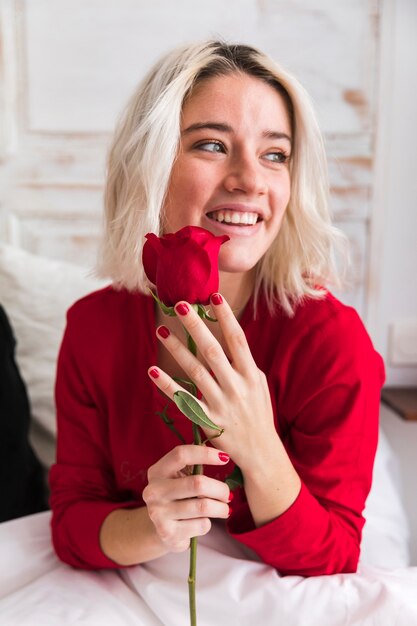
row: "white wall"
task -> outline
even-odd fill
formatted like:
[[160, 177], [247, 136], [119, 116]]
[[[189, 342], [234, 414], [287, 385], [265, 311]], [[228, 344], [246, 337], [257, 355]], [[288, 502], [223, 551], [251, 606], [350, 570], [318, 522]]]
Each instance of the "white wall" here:
[[[375, 181], [373, 203], [373, 222], [370, 270], [368, 326], [377, 348], [386, 359], [387, 371], [387, 383], [395, 385], [417, 385], [417, 354], [415, 364], [404, 367], [392, 365], [389, 350], [390, 325], [403, 319], [413, 319], [417, 322], [417, 91], [417, 0], [384, 0], [382, 4], [380, 52], [380, 75], [375, 167]], [[410, 338], [409, 345], [417, 343], [416, 335]]]

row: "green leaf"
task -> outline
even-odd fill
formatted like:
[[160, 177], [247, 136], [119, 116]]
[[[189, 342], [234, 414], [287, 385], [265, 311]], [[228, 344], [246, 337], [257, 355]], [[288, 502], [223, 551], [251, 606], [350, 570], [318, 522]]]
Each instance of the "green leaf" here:
[[197, 347], [196, 343], [190, 334], [185, 330], [187, 341], [187, 346], [189, 351], [195, 356], [197, 355]]
[[241, 471], [239, 467], [236, 465], [230, 475], [227, 476], [225, 480], [226, 484], [228, 485], [230, 490], [232, 491], [239, 487], [243, 487], [244, 483], [243, 476]]
[[224, 430], [223, 428], [220, 432], [218, 432], [214, 435], [210, 437], [209, 437], [202, 442], [202, 445], [206, 445], [206, 443], [211, 441], [219, 437], [223, 434]]
[[218, 321], [217, 319], [212, 317], [206, 313], [204, 316], [204, 320], [205, 319], [209, 321], [217, 323]]
[[174, 307], [169, 307], [163, 303], [151, 289], [149, 291], [154, 299], [158, 304], [163, 312], [167, 315], [173, 317], [177, 316]]
[[205, 413], [195, 398], [187, 392], [183, 391], [178, 391], [174, 393], [173, 400], [180, 411], [195, 424], [199, 426], [213, 429], [221, 432], [225, 429], [222, 429], [212, 422]]
[[210, 316], [207, 312], [207, 311], [203, 305], [198, 305], [198, 315], [203, 319], [205, 319], [212, 322], [217, 322], [217, 319]]
[[192, 381], [178, 377], [173, 377], [173, 378], [176, 382], [181, 384], [183, 385], [187, 385], [191, 388], [191, 392], [194, 397], [198, 396], [197, 395], [197, 388], [195, 384]]
[[168, 427], [179, 439], [184, 445], [186, 442], [184, 438], [175, 427], [174, 422], [174, 420], [170, 418], [167, 414], [167, 410], [169, 405], [170, 405], [171, 401], [169, 401], [165, 406], [162, 412], [156, 412], [156, 415], [158, 415]]

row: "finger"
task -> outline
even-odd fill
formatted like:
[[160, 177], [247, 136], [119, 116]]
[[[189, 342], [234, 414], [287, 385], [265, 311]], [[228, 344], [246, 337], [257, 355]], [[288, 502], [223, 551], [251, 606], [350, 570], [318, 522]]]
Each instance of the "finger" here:
[[169, 398], [173, 401], [173, 396], [175, 392], [180, 391], [184, 391], [186, 390], [176, 382], [162, 370], [156, 366], [152, 366], [148, 368], [148, 374], [152, 381], [158, 388], [162, 392]]
[[[182, 387], [162, 370], [155, 366], [151, 366], [148, 370], [148, 374], [156, 386], [169, 398], [174, 402], [174, 394], [178, 391], [187, 391], [189, 394], [189, 390]], [[201, 407], [206, 414], [208, 414], [209, 410], [206, 404], [202, 400], [198, 400]]]
[[143, 495], [144, 500], [148, 504], [159, 502], [169, 502], [175, 500], [182, 500], [192, 498], [208, 498], [225, 503], [230, 502], [230, 490], [226, 483], [216, 479], [200, 474], [177, 478], [172, 478], [164, 479], [152, 477], [151, 481], [144, 490]]
[[159, 326], [156, 332], [158, 338], [163, 344], [180, 366], [195, 384], [209, 403], [219, 398], [220, 390], [218, 385], [206, 368], [187, 348], [178, 338], [175, 334], [171, 333], [165, 326]]
[[181, 302], [174, 306], [181, 322], [197, 344], [200, 353], [214, 374], [218, 382], [224, 389], [233, 388], [235, 384], [234, 377], [234, 371], [222, 347], [198, 315], [198, 314], [187, 302]]
[[[189, 389], [185, 389], [182, 387], [162, 370], [155, 366], [153, 366], [148, 369], [148, 374], [152, 380], [161, 391], [175, 403], [174, 394], [178, 391], [186, 392], [189, 393]], [[219, 436], [219, 429], [223, 428], [221, 424], [219, 424], [214, 420], [212, 420], [216, 427], [216, 429], [212, 429], [208, 427], [204, 429], [208, 436], [216, 435]], [[196, 400], [205, 414], [210, 418], [210, 411], [206, 403], [200, 399]]]
[[208, 498], [192, 498], [172, 503], [170, 510], [173, 519], [182, 520], [204, 518], [216, 518], [225, 519], [229, 517], [230, 508], [227, 503]]
[[244, 375], [250, 373], [254, 367], [257, 368], [251, 352], [244, 332], [228, 303], [219, 293], [215, 293], [211, 297], [210, 301], [215, 315], [217, 319], [231, 356], [234, 369]]
[[170, 451], [148, 470], [148, 477], [149, 481], [158, 478], [176, 478], [179, 472], [186, 466], [190, 466], [199, 464], [206, 465], [224, 465], [229, 462], [230, 458], [227, 454], [214, 448], [207, 446], [199, 446], [191, 444], [192, 445], [181, 445], [177, 446]]
[[150, 517], [162, 542], [168, 546], [170, 551], [177, 552], [186, 551], [189, 547], [191, 538], [205, 535], [211, 530], [211, 521], [207, 518], [200, 518], [180, 521], [161, 519], [160, 521], [156, 516], [155, 520]]

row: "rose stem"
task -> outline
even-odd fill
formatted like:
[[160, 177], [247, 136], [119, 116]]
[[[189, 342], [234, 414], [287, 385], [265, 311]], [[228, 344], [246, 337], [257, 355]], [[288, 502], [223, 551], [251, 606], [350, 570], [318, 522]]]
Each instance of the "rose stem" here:
[[[189, 594], [190, 622], [191, 626], [197, 626], [196, 605], [196, 571], [197, 549], [197, 537], [192, 537], [190, 543], [190, 562], [188, 582]], [[187, 346], [191, 353], [196, 357], [197, 351], [197, 346], [190, 334], [186, 330]], [[201, 445], [201, 437], [198, 425], [192, 423], [193, 435], [193, 440], [195, 445]], [[197, 475], [202, 473], [202, 465], [194, 465], [192, 475]]]

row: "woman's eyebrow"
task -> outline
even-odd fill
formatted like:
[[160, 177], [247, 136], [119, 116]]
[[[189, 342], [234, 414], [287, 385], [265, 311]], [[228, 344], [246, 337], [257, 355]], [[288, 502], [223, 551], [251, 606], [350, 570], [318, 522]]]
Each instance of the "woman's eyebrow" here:
[[[207, 130], [214, 130], [227, 133], [232, 133], [233, 129], [230, 125], [223, 123], [211, 122], [207, 122], [195, 123], [189, 126], [180, 133], [183, 135], [185, 135], [195, 131], [204, 129]], [[261, 134], [265, 137], [271, 139], [286, 139], [291, 145], [291, 137], [287, 133], [276, 131], [270, 130], [266, 130]]]
[[272, 139], [276, 139], [280, 140], [281, 139], [286, 139], [291, 145], [292, 141], [291, 138], [287, 133], [276, 131], [271, 130], [267, 130], [262, 133], [264, 137]]
[[231, 126], [223, 123], [209, 122], [203, 122], [201, 123], [195, 123], [191, 125], [182, 131], [182, 135], [190, 133], [194, 131], [202, 129], [215, 130], [223, 132], [232, 132], [233, 130]]

